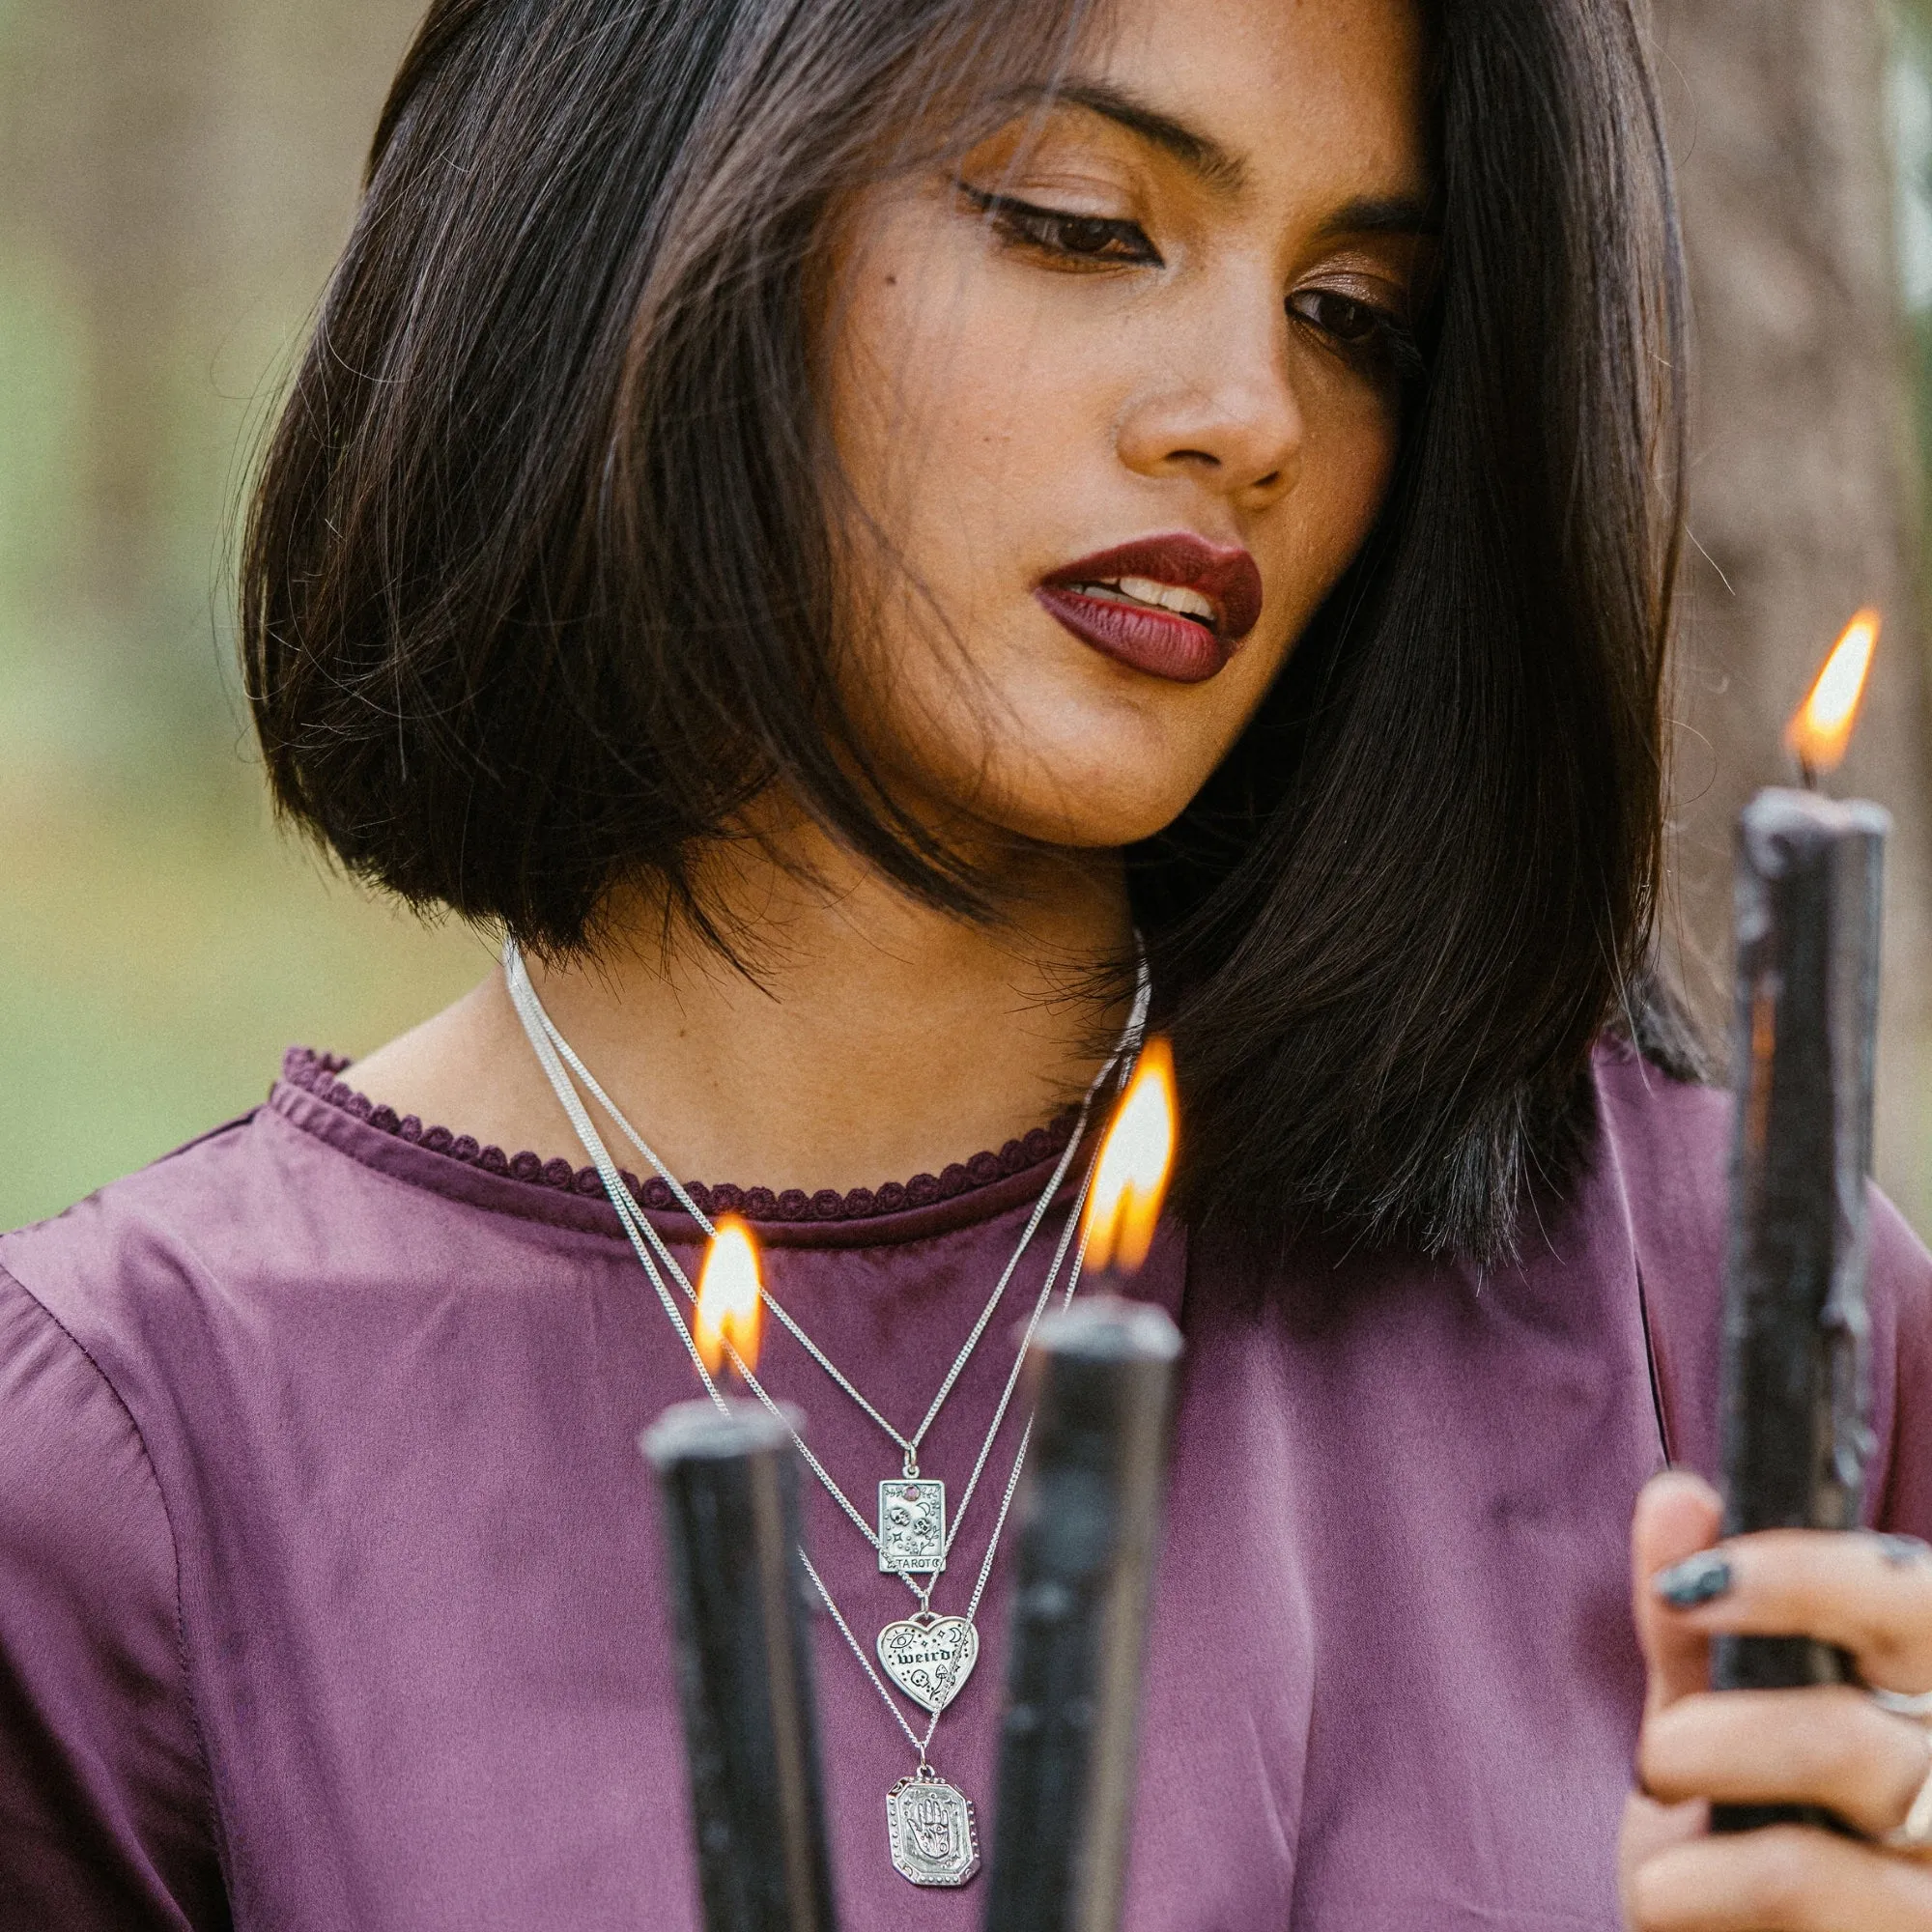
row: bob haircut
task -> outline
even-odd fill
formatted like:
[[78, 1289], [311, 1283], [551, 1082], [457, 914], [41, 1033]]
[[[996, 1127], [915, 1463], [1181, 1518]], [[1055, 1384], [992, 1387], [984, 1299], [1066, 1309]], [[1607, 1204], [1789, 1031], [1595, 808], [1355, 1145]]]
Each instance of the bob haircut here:
[[[963, 917], [991, 917], [973, 877], [894, 808], [862, 753], [835, 686], [835, 478], [809, 331], [815, 243], [837, 197], [895, 167], [932, 164], [1010, 117], [1013, 89], [1049, 87], [1093, 18], [1080, 0], [435, 0], [381, 117], [362, 209], [265, 461], [247, 528], [241, 601], [248, 691], [276, 801], [358, 875], [557, 955], [592, 949], [613, 886], [652, 882], [714, 939], [694, 864], [750, 799], [776, 782], [903, 889]], [[1371, 540], [1300, 642], [1252, 726], [1183, 817], [1131, 857], [1132, 890], [1190, 1116], [1185, 1204], [1267, 1252], [1304, 1224], [1439, 1253], [1507, 1254], [1526, 1206], [1572, 1172], [1590, 1137], [1588, 1058], [1606, 1026], [1684, 1074], [1693, 1044], [1652, 973], [1662, 803], [1662, 696], [1682, 477], [1681, 276], [1667, 160], [1633, 0], [1423, 0], [1430, 26], [1442, 260], [1390, 497]]]

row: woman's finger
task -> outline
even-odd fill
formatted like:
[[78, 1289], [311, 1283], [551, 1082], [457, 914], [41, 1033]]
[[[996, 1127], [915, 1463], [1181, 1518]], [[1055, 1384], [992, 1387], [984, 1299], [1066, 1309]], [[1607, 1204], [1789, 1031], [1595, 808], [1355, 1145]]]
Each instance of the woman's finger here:
[[1721, 1520], [1720, 1501], [1710, 1486], [1688, 1472], [1667, 1471], [1652, 1479], [1640, 1493], [1633, 1521], [1634, 1607], [1639, 1639], [1648, 1669], [1648, 1708], [1655, 1712], [1689, 1694], [1707, 1689], [1709, 1638], [1701, 1628], [1667, 1609], [1654, 1587], [1655, 1577], [1710, 1547]]
[[1654, 1595], [1679, 1632], [1706, 1637], [1719, 1633], [1810, 1635], [1852, 1652], [1865, 1682], [1911, 1693], [1932, 1690], [1932, 1550], [1912, 1539], [1862, 1533], [1776, 1530], [1740, 1536], [1672, 1565], [1654, 1579]]
[[1626, 1887], [1626, 1910], [1633, 1932], [1924, 1932], [1932, 1923], [1932, 1870], [1826, 1833], [1794, 1826], [1779, 1826], [1733, 1835], [1702, 1838], [1662, 1851], [1634, 1871]]
[[1619, 1897], [1623, 1904], [1626, 1923], [1632, 1921], [1632, 1889], [1634, 1873], [1664, 1850], [1706, 1834], [1710, 1809], [1702, 1801], [1666, 1806], [1634, 1790], [1627, 1796], [1618, 1840]]
[[1665, 1804], [1702, 1796], [1718, 1803], [1795, 1803], [1822, 1804], [1866, 1834], [1876, 1836], [1900, 1826], [1932, 1768], [1932, 1742], [1918, 1724], [1887, 1714], [1857, 1689], [1835, 1687], [1787, 1690], [1706, 1692], [1683, 1698], [1646, 1722], [1639, 1748], [1639, 1769], [1644, 1790]]

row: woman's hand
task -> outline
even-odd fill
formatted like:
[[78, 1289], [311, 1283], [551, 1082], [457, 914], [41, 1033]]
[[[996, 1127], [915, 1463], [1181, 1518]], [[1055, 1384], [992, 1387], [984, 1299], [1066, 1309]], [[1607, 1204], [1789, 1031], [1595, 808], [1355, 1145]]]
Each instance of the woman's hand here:
[[1708, 1833], [1709, 1803], [1803, 1803], [1823, 1805], [1873, 1839], [1900, 1828], [1932, 1770], [1932, 1731], [1852, 1687], [1713, 1693], [1707, 1690], [1710, 1637], [1720, 1633], [1813, 1635], [1850, 1651], [1865, 1683], [1907, 1693], [1932, 1690], [1932, 1550], [1912, 1539], [1784, 1530], [1736, 1538], [1717, 1548], [1719, 1500], [1705, 1483], [1676, 1472], [1655, 1478], [1640, 1496], [1633, 1531], [1636, 1623], [1648, 1668], [1648, 1697], [1636, 1766], [1641, 1789], [1627, 1804], [1620, 1853], [1625, 1918], [1634, 1932], [1932, 1932], [1932, 1862], [1811, 1828], [1785, 1825], [1721, 1837]]

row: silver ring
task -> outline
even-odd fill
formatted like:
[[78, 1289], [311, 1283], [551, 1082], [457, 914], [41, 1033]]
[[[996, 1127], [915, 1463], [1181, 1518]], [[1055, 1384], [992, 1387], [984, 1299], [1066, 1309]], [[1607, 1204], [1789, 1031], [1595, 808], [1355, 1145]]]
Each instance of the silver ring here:
[[1883, 1849], [1919, 1859], [1932, 1858], [1932, 1693], [1903, 1693], [1873, 1688], [1868, 1694], [1886, 1712], [1918, 1722], [1927, 1747], [1927, 1770], [1900, 1825], [1880, 1835], [1876, 1841]]
[[1901, 1825], [1883, 1834], [1877, 1841], [1882, 1848], [1918, 1858], [1932, 1857], [1932, 1736], [1928, 1736], [1928, 1768], [1926, 1776], [1915, 1797]]
[[1904, 1693], [1872, 1687], [1867, 1693], [1886, 1712], [1924, 1724], [1932, 1725], [1932, 1691], [1917, 1693]]

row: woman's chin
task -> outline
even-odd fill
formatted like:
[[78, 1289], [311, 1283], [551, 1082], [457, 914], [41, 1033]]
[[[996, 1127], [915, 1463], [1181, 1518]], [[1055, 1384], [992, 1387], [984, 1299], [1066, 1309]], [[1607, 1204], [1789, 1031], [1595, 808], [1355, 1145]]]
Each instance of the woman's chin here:
[[1192, 789], [1150, 793], [1147, 788], [1098, 784], [1086, 780], [1051, 786], [1041, 783], [1007, 792], [997, 803], [982, 807], [980, 815], [1009, 834], [1037, 844], [1086, 851], [1122, 848], [1157, 835], [1181, 814], [1193, 794]]

